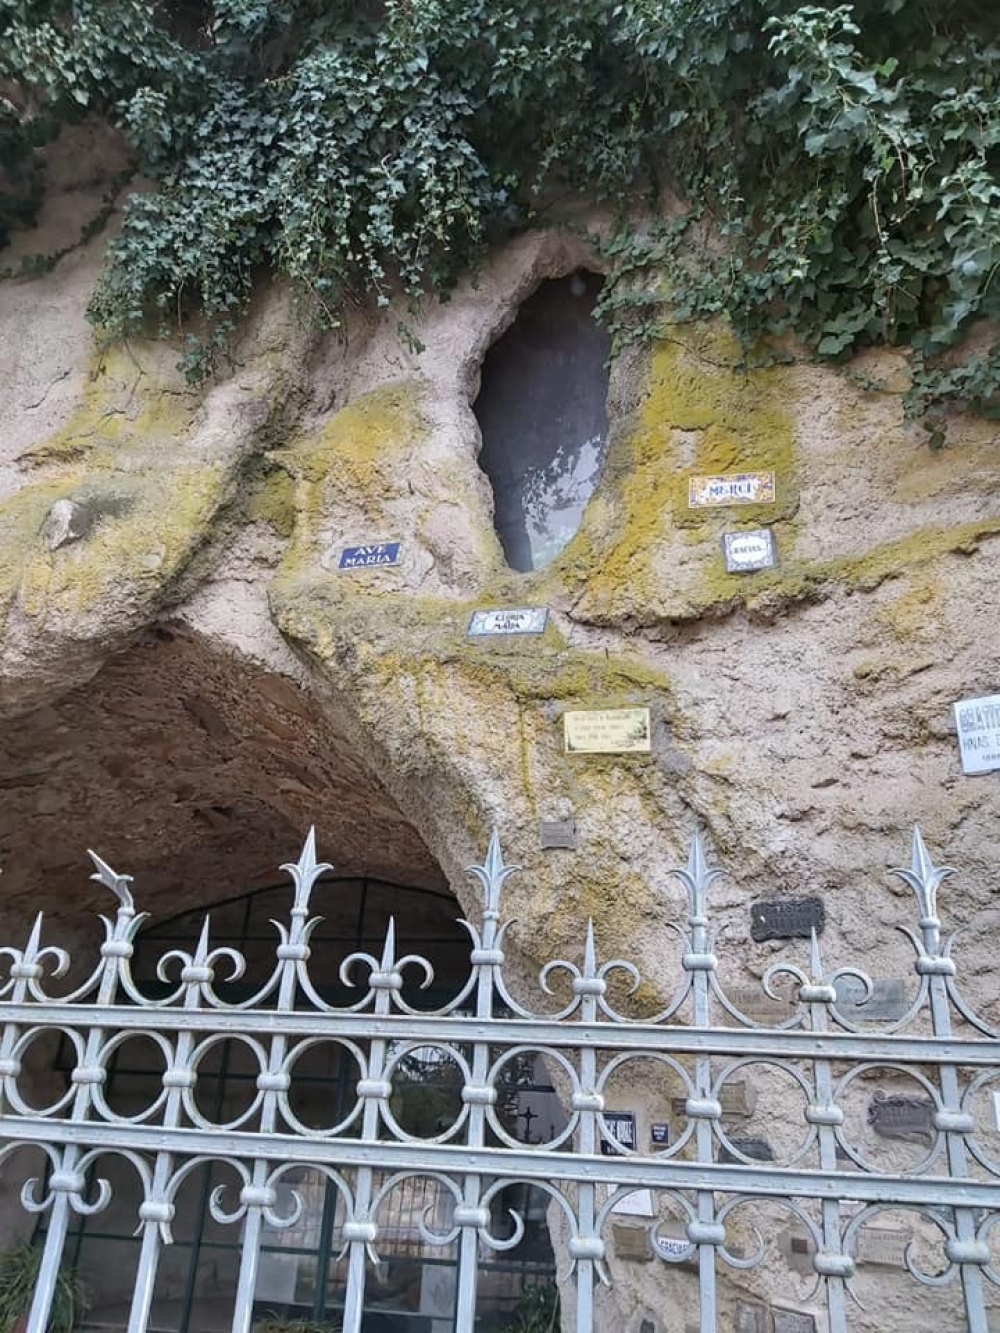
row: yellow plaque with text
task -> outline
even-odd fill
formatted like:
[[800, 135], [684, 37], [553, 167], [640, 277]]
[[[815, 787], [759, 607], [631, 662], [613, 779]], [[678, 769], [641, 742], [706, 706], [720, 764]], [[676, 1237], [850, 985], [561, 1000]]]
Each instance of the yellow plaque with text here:
[[563, 714], [565, 747], [566, 753], [618, 753], [649, 752], [651, 748], [650, 729], [650, 714], [648, 708], [628, 708], [585, 711], [569, 711]]

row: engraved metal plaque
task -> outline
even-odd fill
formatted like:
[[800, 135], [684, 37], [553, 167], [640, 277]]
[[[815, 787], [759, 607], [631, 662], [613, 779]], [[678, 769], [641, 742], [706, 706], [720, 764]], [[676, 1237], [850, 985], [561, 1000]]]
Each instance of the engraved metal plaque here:
[[565, 746], [566, 753], [620, 753], [649, 752], [651, 748], [650, 713], [648, 708], [633, 708], [584, 711], [568, 711], [563, 714]]
[[341, 553], [338, 565], [339, 570], [399, 565], [401, 543], [396, 541], [362, 545], [345, 548]]
[[875, 1133], [881, 1137], [906, 1140], [917, 1139], [932, 1140], [935, 1133], [933, 1124], [934, 1104], [930, 1098], [916, 1095], [890, 1094], [880, 1090], [873, 1095], [868, 1108], [868, 1123]]
[[734, 1333], [771, 1333], [769, 1314], [767, 1306], [741, 1301], [737, 1301], [735, 1305], [734, 1318]]
[[955, 702], [954, 706], [963, 773], [976, 774], [1000, 769], [1000, 694]]
[[817, 1333], [815, 1316], [809, 1312], [774, 1308], [772, 1312], [774, 1333]]
[[722, 536], [722, 546], [726, 570], [731, 573], [752, 572], [775, 567], [777, 561], [773, 532], [767, 528], [746, 531], [727, 533]]
[[902, 1018], [909, 1006], [903, 978], [873, 978], [871, 994], [866, 1002], [863, 985], [858, 978], [845, 976], [837, 979], [835, 986], [837, 993], [837, 1010], [851, 1022], [874, 1020], [890, 1021]]
[[856, 1243], [856, 1257], [859, 1262], [895, 1267], [905, 1267], [905, 1252], [913, 1234], [908, 1230], [901, 1228], [877, 1227], [864, 1227], [858, 1235]]
[[689, 478], [689, 508], [714, 507], [775, 502], [775, 475], [773, 471], [769, 472], [757, 471], [703, 476], [693, 476]]
[[751, 936], [754, 941], [761, 942], [773, 939], [810, 938], [813, 929], [818, 935], [822, 933], [825, 922], [825, 911], [822, 899], [815, 897], [759, 900], [751, 905]]
[[539, 825], [540, 846], [542, 850], [562, 849], [569, 850], [576, 850], [578, 843], [576, 820], [549, 821], [542, 820]]
[[547, 608], [514, 608], [512, 609], [481, 609], [473, 612], [467, 630], [467, 636], [474, 637], [528, 634], [541, 634], [546, 626], [548, 614]]
[[772, 1147], [766, 1139], [758, 1137], [741, 1137], [731, 1136], [730, 1140], [734, 1149], [744, 1156], [740, 1158], [725, 1145], [720, 1145], [718, 1159], [719, 1163], [738, 1164], [745, 1165], [743, 1157], [756, 1161], [775, 1161], [774, 1154]]

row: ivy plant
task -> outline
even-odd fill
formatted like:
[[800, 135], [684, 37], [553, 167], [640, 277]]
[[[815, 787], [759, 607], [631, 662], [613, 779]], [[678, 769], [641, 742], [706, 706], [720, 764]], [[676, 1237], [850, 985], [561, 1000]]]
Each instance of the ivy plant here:
[[186, 339], [188, 369], [196, 376], [208, 370], [263, 272], [289, 277], [321, 320], [333, 325], [349, 300], [388, 301], [395, 290], [444, 294], [494, 240], [558, 214], [562, 200], [584, 197], [615, 205], [623, 222], [607, 251], [614, 278], [605, 291], [604, 314], [619, 338], [654, 336], [669, 322], [727, 316], [751, 359], [802, 350], [841, 360], [864, 346], [887, 344], [911, 348], [910, 410], [925, 413], [934, 440], [952, 404], [996, 414], [1000, 400], [1000, 345], [986, 332], [997, 317], [1000, 230], [1000, 20], [989, 0], [856, 0], [853, 5], [772, 0], [242, 0], [0, 0], [0, 240], [28, 220], [39, 199], [36, 147], [59, 125], [86, 115], [105, 118], [127, 135], [144, 188], [131, 196], [90, 307], [91, 319], [113, 338], [150, 325]]

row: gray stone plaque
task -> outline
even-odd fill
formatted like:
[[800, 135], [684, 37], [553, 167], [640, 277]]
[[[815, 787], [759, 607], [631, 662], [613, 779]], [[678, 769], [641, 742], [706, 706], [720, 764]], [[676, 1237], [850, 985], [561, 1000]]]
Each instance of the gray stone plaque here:
[[[719, 1096], [723, 1119], [744, 1119], [752, 1116], [756, 1107], [757, 1097], [755, 1089], [743, 1080], [734, 1080], [723, 1085], [720, 1090]], [[672, 1110], [675, 1117], [680, 1118], [686, 1117], [686, 1097], [672, 1098]]]
[[905, 1252], [913, 1234], [908, 1230], [901, 1228], [879, 1227], [865, 1227], [859, 1233], [856, 1244], [856, 1257], [859, 1262], [892, 1267], [905, 1267]]
[[791, 1017], [794, 1012], [793, 1006], [787, 1001], [770, 998], [760, 985], [744, 985], [729, 988], [726, 993], [729, 1000], [741, 1013], [755, 1022], [767, 1025], [776, 1025]]
[[[743, 1137], [729, 1136], [734, 1149], [753, 1161], [775, 1161], [774, 1154], [772, 1147], [766, 1139], [758, 1137]], [[718, 1161], [724, 1163], [745, 1165], [742, 1158], [737, 1156], [724, 1145], [720, 1145]]]
[[571, 850], [576, 850], [578, 845], [577, 826], [575, 820], [551, 821], [543, 821], [539, 823], [540, 845], [542, 850], [560, 849]]
[[722, 536], [722, 546], [726, 570], [731, 573], [750, 572], [771, 568], [777, 564], [773, 532], [767, 528], [728, 533]]
[[851, 1022], [875, 1020], [890, 1021], [902, 1018], [909, 1006], [903, 978], [873, 978], [871, 995], [865, 1000], [863, 984], [857, 978], [845, 976], [837, 979], [835, 985], [837, 993], [837, 1008], [842, 1015]]
[[817, 1333], [815, 1315], [804, 1311], [774, 1308], [772, 1312], [774, 1333]]
[[653, 1256], [646, 1230], [640, 1227], [616, 1224], [611, 1227], [615, 1254], [619, 1260], [643, 1263], [652, 1261]]
[[742, 1301], [737, 1301], [735, 1305], [734, 1320], [734, 1333], [770, 1333], [770, 1326], [769, 1313], [766, 1306]]
[[751, 936], [754, 941], [760, 942], [772, 939], [809, 938], [813, 929], [819, 935], [823, 930], [825, 922], [825, 911], [823, 901], [817, 897], [805, 897], [757, 901], [751, 905]]
[[878, 1089], [871, 1100], [868, 1109], [868, 1123], [877, 1135], [887, 1138], [907, 1140], [932, 1140], [935, 1133], [933, 1124], [934, 1104], [930, 1098], [917, 1095], [891, 1094]]

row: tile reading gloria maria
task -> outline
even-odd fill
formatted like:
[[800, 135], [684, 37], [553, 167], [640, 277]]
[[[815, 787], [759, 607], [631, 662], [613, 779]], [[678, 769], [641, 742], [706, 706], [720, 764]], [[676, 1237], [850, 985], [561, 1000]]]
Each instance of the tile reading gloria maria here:
[[397, 541], [370, 544], [348, 547], [342, 551], [338, 565], [341, 570], [348, 569], [398, 565], [401, 543]]
[[967, 774], [978, 774], [1000, 769], [1000, 694], [978, 698], [958, 701], [954, 705], [963, 772]]
[[494, 636], [512, 634], [541, 634], [546, 626], [548, 613], [547, 608], [515, 608], [513, 609], [481, 609], [473, 612], [467, 631], [468, 637]]
[[689, 508], [704, 507], [717, 507], [746, 504], [773, 503], [775, 499], [775, 476], [773, 472], [748, 472], [689, 477]]

